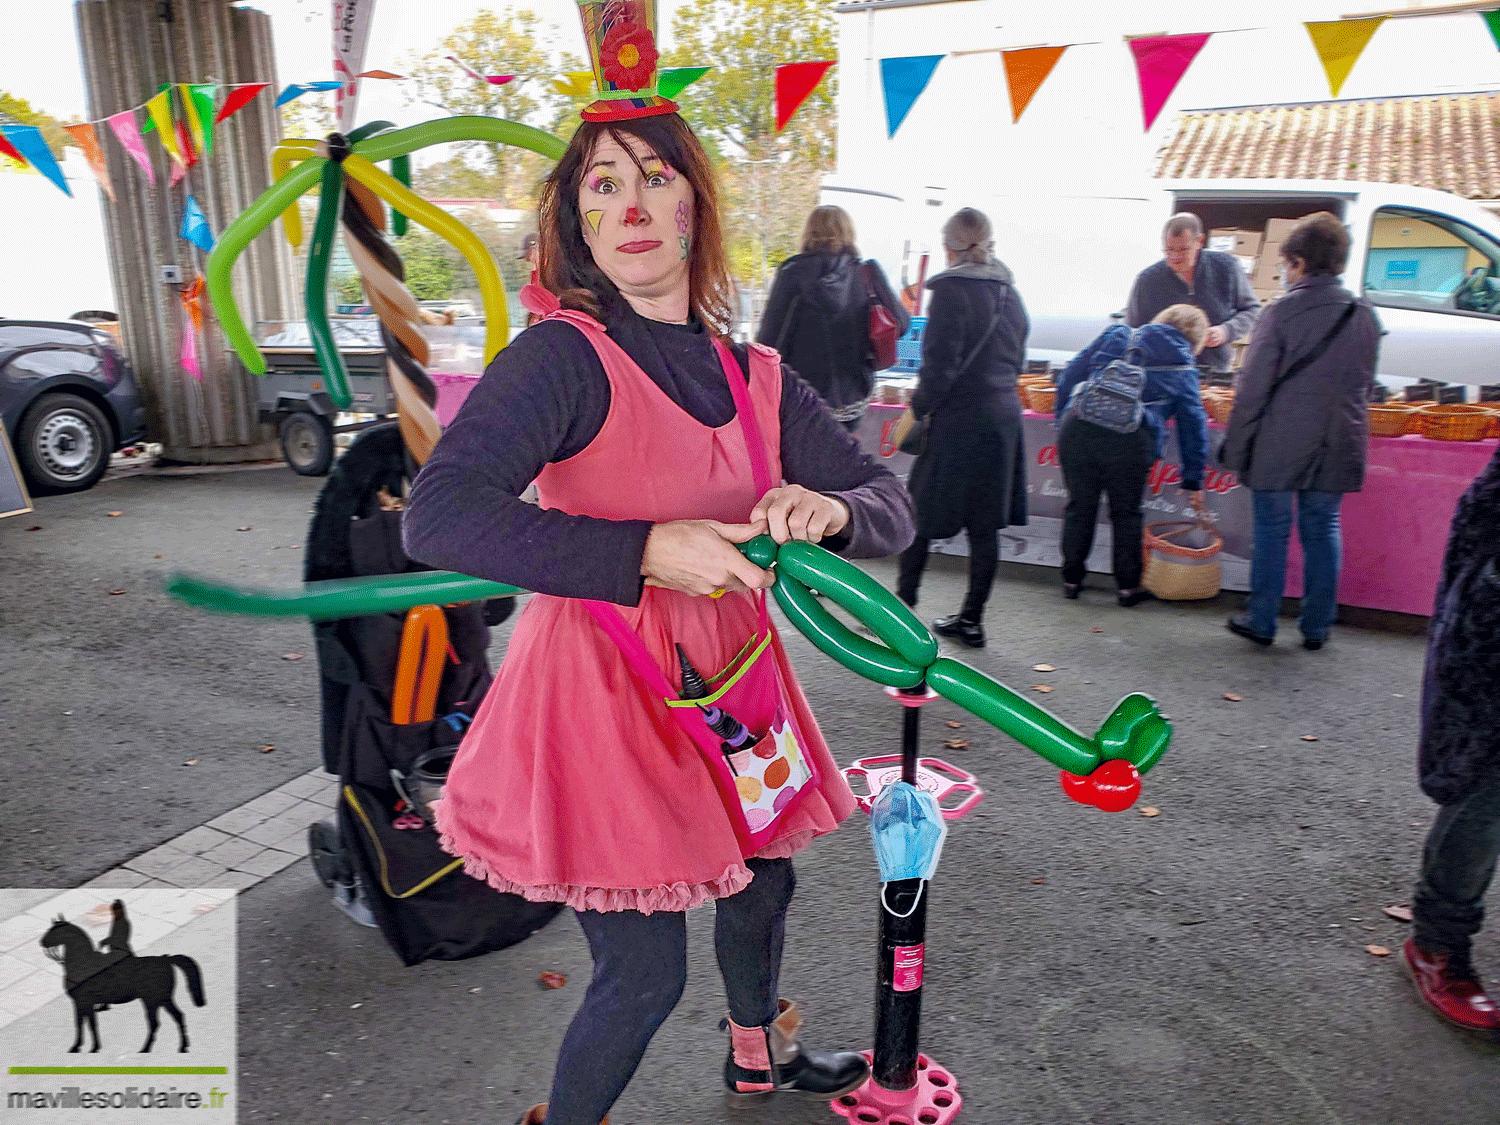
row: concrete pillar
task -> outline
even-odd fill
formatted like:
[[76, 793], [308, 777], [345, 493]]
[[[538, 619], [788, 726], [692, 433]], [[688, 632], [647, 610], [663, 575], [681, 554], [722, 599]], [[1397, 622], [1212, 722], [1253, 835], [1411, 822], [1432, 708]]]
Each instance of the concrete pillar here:
[[[215, 129], [213, 156], [200, 159], [175, 186], [169, 186], [171, 161], [153, 135], [146, 138], [156, 177], [155, 187], [111, 135], [101, 141], [117, 200], [102, 203], [123, 342], [141, 381], [150, 413], [149, 435], [170, 459], [214, 463], [279, 456], [272, 432], [256, 420], [257, 382], [229, 351], [210, 308], [201, 342], [202, 382], [181, 368], [180, 353], [185, 317], [179, 296], [182, 286], [161, 281], [161, 266], [178, 265], [185, 285], [202, 272], [206, 255], [178, 235], [187, 195], [195, 196], [216, 236], [270, 185], [269, 155], [282, 136], [273, 91], [279, 90], [268, 14], [231, 6], [228, 0], [76, 0], [75, 15], [87, 86], [89, 119], [98, 120], [145, 103], [165, 83], [270, 83], [271, 87]], [[269, 232], [251, 243], [235, 269], [235, 292], [246, 324], [297, 316], [293, 258], [283, 237]]]

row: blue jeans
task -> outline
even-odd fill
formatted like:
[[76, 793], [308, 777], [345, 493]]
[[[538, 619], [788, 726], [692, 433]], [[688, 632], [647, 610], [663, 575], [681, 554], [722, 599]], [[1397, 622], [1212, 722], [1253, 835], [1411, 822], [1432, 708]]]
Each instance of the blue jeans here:
[[1456, 803], [1441, 807], [1425, 843], [1421, 874], [1413, 895], [1414, 935], [1419, 944], [1431, 949], [1462, 955], [1468, 954], [1472, 936], [1480, 930], [1484, 917], [1483, 900], [1500, 856], [1500, 783], [1488, 784]]
[[1324, 641], [1336, 616], [1336, 595], [1341, 555], [1339, 512], [1344, 493], [1316, 491], [1258, 491], [1253, 491], [1254, 543], [1251, 570], [1251, 591], [1247, 606], [1251, 630], [1263, 636], [1274, 637], [1285, 583], [1287, 553], [1294, 510], [1304, 561], [1304, 585], [1299, 626], [1304, 638]]

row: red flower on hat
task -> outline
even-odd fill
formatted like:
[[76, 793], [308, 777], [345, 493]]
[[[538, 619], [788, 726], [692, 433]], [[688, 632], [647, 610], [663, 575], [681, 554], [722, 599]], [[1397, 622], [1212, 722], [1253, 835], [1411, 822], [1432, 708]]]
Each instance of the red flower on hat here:
[[600, 51], [600, 61], [603, 77], [620, 89], [636, 91], [650, 86], [659, 58], [650, 29], [636, 22], [623, 20], [613, 24], [605, 36]]

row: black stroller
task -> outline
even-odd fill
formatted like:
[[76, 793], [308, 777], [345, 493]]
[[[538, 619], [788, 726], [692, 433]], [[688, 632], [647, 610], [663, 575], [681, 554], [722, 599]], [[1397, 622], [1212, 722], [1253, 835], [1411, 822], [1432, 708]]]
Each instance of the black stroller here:
[[[453, 754], [492, 679], [486, 655], [490, 626], [504, 620], [515, 606], [513, 597], [444, 607], [424, 606], [407, 611], [315, 623], [314, 628], [321, 679], [323, 760], [340, 781], [337, 824], [318, 822], [309, 828], [309, 849], [314, 869], [340, 908], [361, 924], [377, 927], [407, 966], [429, 959], [459, 960], [516, 944], [541, 928], [562, 908], [498, 892], [462, 872], [462, 862], [440, 849], [427, 804], [439, 791]], [[401, 502], [411, 471], [396, 423], [363, 430], [336, 465], [318, 498], [308, 538], [304, 576], [309, 581], [426, 569], [406, 557], [401, 542]]]

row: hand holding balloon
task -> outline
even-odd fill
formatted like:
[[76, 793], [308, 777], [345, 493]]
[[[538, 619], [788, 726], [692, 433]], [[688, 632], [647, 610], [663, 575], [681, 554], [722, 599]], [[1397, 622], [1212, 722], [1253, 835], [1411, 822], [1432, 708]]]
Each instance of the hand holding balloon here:
[[821, 539], [838, 533], [848, 525], [851, 517], [849, 508], [841, 501], [821, 493], [811, 491], [800, 485], [793, 484], [771, 489], [764, 494], [751, 512], [750, 523], [764, 521], [771, 537], [780, 545], [795, 539], [817, 544]]
[[765, 521], [747, 524], [726, 524], [711, 520], [684, 520], [656, 524], [647, 537], [640, 570], [650, 584], [698, 596], [709, 595], [725, 590], [738, 591], [769, 588], [775, 577], [749, 560], [735, 547], [765, 533]]

